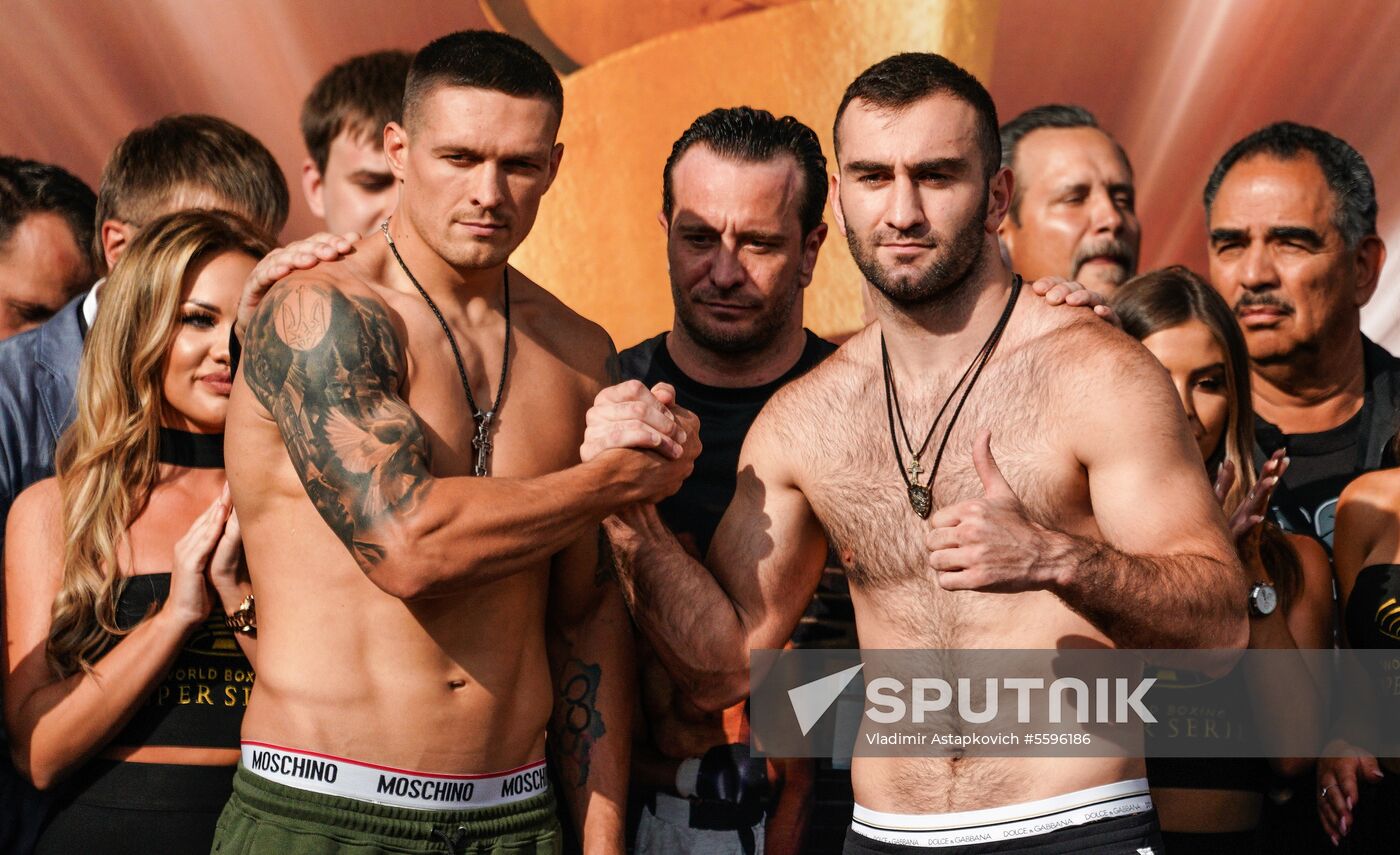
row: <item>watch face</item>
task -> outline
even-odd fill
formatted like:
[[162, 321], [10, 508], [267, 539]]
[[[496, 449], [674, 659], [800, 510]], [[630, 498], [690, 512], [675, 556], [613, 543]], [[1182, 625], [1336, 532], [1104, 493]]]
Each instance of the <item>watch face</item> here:
[[1251, 600], [1257, 613], [1264, 615], [1272, 614], [1276, 609], [1278, 602], [1277, 592], [1274, 586], [1258, 582], [1254, 587], [1251, 593]]

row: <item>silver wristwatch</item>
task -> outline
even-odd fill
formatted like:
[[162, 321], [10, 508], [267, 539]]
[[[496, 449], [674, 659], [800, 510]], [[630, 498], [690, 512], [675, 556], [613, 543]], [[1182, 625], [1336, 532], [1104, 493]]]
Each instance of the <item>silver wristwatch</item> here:
[[1251, 615], [1260, 617], [1272, 614], [1278, 606], [1278, 595], [1275, 586], [1266, 582], [1255, 582], [1250, 589], [1248, 596], [1248, 604]]

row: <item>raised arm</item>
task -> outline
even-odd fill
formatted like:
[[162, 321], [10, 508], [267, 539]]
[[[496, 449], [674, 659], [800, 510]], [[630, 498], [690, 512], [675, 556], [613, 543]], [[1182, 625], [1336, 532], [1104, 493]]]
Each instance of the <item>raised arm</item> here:
[[1064, 440], [1085, 472], [1098, 536], [1054, 530], [1031, 519], [994, 461], [995, 438], [985, 434], [978, 441], [973, 460], [984, 485], [985, 497], [943, 508], [932, 517], [928, 538], [930, 564], [943, 588], [997, 591], [1050, 590], [1122, 648], [1243, 648], [1248, 638], [1245, 578], [1175, 394], [1165, 373], [1146, 351], [1123, 338], [1099, 334], [1073, 375], [1059, 379], [1066, 386], [1061, 415]]
[[556, 689], [555, 713], [550, 726], [552, 753], [560, 768], [565, 797], [585, 852], [623, 852], [635, 678], [632, 628], [616, 582], [613, 554], [603, 530], [596, 528], [555, 558], [550, 591], [549, 648]]
[[658, 516], [654, 505], [634, 505], [605, 523], [618, 553], [619, 578], [634, 618], [676, 682], [697, 706], [710, 711], [723, 710], [742, 700], [749, 692], [748, 656], [752, 648], [779, 648], [785, 645], [818, 585], [826, 554], [826, 537], [807, 501], [791, 475], [789, 447], [777, 428], [777, 420], [767, 408], [751, 428], [741, 453], [736, 493], [714, 536], [706, 565], [691, 558]]
[[404, 369], [401, 347], [386, 308], [373, 296], [348, 294], [316, 278], [315, 272], [286, 279], [269, 293], [249, 328], [243, 376], [254, 394], [275, 419], [292, 462], [314, 506], [371, 579], [386, 592], [404, 599], [436, 596], [494, 581], [553, 555], [581, 537], [610, 512], [631, 501], [654, 501], [674, 492], [691, 469], [693, 448], [676, 460], [633, 450], [615, 450], [589, 463], [533, 479], [433, 476], [427, 443], [415, 415], [399, 395]]

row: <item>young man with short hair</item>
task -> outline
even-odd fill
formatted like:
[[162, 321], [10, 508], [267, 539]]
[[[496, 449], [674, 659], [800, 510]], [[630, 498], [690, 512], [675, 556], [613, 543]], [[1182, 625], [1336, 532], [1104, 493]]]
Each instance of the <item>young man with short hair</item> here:
[[[632, 615], [693, 703], [722, 710], [749, 692], [749, 650], [783, 646], [818, 583], [830, 544], [847, 570], [862, 649], [1054, 649], [1068, 637], [1103, 648], [1241, 647], [1247, 636], [1247, 585], [1173, 388], [1150, 353], [1104, 323], [1019, 297], [1020, 282], [1002, 262], [995, 233], [1010, 204], [1011, 180], [1000, 162], [995, 107], [987, 90], [968, 73], [937, 54], [899, 54], [865, 70], [848, 88], [835, 120], [837, 222], [872, 290], [877, 321], [771, 399], [744, 440], [737, 490], [703, 565], [687, 554], [648, 505], [632, 505], [608, 522]], [[1140, 757], [1005, 757], [857, 757], [851, 769], [857, 803], [847, 853], [903, 853], [935, 845], [970, 855], [1002, 850], [1011, 839], [1026, 852], [1160, 852], [1160, 840]], [[636, 385], [607, 389], [592, 412], [582, 459], [595, 460], [625, 441], [609, 422], [621, 403], [654, 418], [668, 403]], [[985, 845], [954, 845], [974, 829]]]
[[398, 185], [383, 157], [383, 128], [390, 122], [401, 122], [404, 88], [413, 55], [403, 51], [387, 50], [354, 57], [337, 65], [319, 79], [303, 104], [299, 125], [308, 153], [302, 169], [302, 189], [312, 213], [325, 221], [328, 232], [370, 234], [391, 214], [398, 200]]
[[681, 416], [663, 438], [666, 456], [628, 450], [580, 466], [576, 452], [588, 405], [615, 374], [615, 354], [607, 335], [509, 265], [560, 165], [563, 90], [556, 74], [532, 48], [504, 34], [474, 31], [445, 35], [416, 54], [406, 90], [403, 121], [385, 128], [385, 154], [401, 190], [393, 218], [345, 259], [290, 276], [268, 293], [249, 327], [228, 413], [227, 470], [257, 601], [259, 671], [243, 726], [244, 752], [217, 845], [252, 855], [438, 846], [453, 852], [559, 852], [559, 828], [543, 762], [547, 733], [586, 852], [621, 851], [633, 681], [630, 630], [599, 521], [631, 501], [658, 501], [676, 490], [699, 450], [692, 419]]

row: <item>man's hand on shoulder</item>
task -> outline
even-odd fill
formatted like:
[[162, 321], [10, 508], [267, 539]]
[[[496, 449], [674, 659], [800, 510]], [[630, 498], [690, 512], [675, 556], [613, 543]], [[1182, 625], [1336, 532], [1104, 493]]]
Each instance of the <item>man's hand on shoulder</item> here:
[[295, 271], [310, 269], [323, 262], [335, 261], [352, 253], [354, 244], [360, 237], [353, 231], [342, 235], [323, 232], [274, 250], [258, 263], [245, 281], [235, 320], [234, 334], [242, 342], [245, 338], [248, 327], [261, 302], [273, 285]]
[[943, 507], [933, 514], [925, 539], [928, 552], [927, 562], [944, 590], [974, 590], [1001, 593], [1012, 593], [1051, 587], [1056, 581], [1050, 571], [1060, 563], [1054, 556], [1069, 549], [1070, 538], [1030, 521], [1019, 498], [1002, 474], [991, 452], [991, 432], [982, 432], [975, 442], [972, 461], [984, 487], [984, 496]]
[[669, 384], [659, 384], [650, 390], [638, 380], [629, 380], [600, 391], [586, 417], [586, 432], [580, 451], [581, 460], [586, 463], [610, 453], [625, 452], [632, 457], [628, 464], [636, 468], [637, 485], [644, 497], [637, 501], [655, 502], [674, 493], [689, 474], [701, 450], [698, 417], [675, 402], [675, 391]]
[[1044, 298], [1047, 304], [1053, 306], [1063, 305], [1073, 307], [1090, 308], [1099, 317], [1116, 327], [1121, 328], [1121, 321], [1104, 296], [1075, 281], [1056, 277], [1043, 277], [1029, 284], [1031, 291]]

